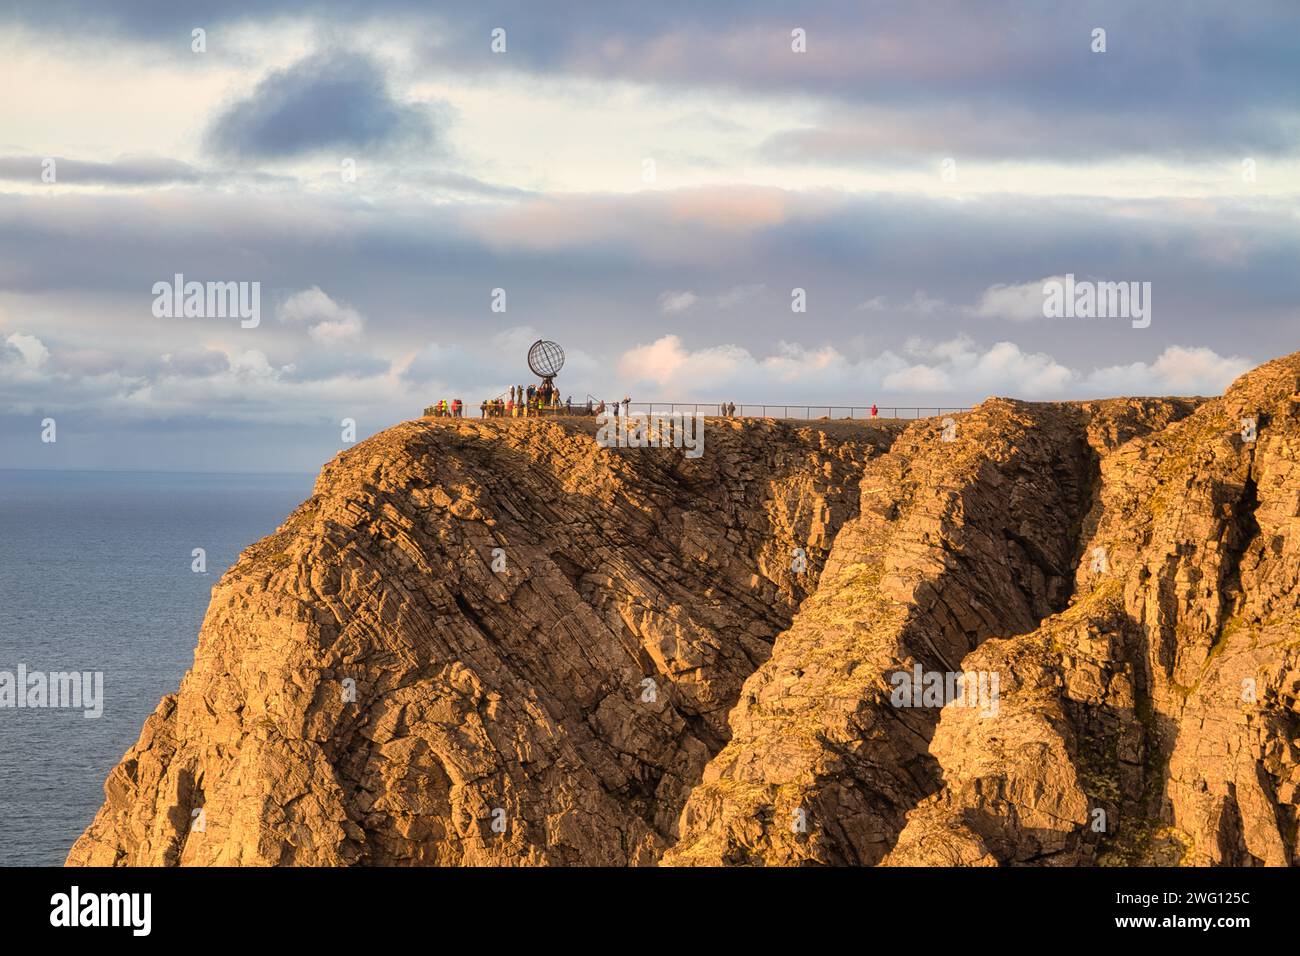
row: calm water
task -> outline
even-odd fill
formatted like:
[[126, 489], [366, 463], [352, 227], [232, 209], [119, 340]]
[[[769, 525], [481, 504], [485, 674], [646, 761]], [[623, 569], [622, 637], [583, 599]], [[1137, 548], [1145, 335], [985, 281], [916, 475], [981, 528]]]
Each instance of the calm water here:
[[[190, 664], [211, 588], [244, 547], [273, 530], [312, 489], [312, 476], [210, 474], [0, 471], [0, 672], [16, 672], [20, 663], [30, 671], [103, 671], [104, 709], [100, 719], [86, 719], [80, 710], [0, 708], [0, 865], [61, 865], [69, 848], [103, 802], [103, 779], [137, 737], [143, 722], [162, 696], [175, 690]], [[194, 548], [206, 549], [207, 574], [191, 571]]]

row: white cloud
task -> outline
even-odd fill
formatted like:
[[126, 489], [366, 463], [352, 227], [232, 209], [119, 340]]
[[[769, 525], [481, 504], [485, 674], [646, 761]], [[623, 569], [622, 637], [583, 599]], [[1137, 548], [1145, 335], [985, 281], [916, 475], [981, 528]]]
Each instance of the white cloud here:
[[716, 303], [721, 309], [731, 308], [753, 300], [762, 295], [766, 290], [766, 284], [753, 284], [734, 287], [716, 297]]
[[891, 305], [887, 297], [882, 295], [875, 296], [859, 304], [855, 310], [881, 313], [886, 312], [922, 317], [929, 317], [955, 308], [941, 298], [931, 296], [922, 290], [916, 290], [910, 299]]
[[689, 291], [669, 291], [662, 292], [657, 301], [661, 312], [666, 315], [681, 313], [691, 308], [698, 300], [698, 296]]
[[661, 313], [665, 315], [673, 315], [689, 311], [701, 302], [711, 302], [719, 309], [731, 309], [754, 301], [762, 296], [766, 290], [766, 284], [736, 285], [718, 294], [704, 298], [689, 290], [669, 290], [659, 294], [658, 303]]
[[308, 325], [310, 336], [320, 344], [330, 345], [353, 341], [360, 337], [364, 324], [362, 317], [355, 309], [337, 302], [315, 285], [292, 295], [279, 306], [278, 315], [281, 322]]
[[49, 350], [40, 339], [34, 336], [22, 333], [12, 333], [4, 341], [19, 353], [26, 366], [31, 369], [39, 369], [45, 364], [49, 357]]
[[996, 284], [985, 289], [973, 312], [980, 317], [1005, 319], [1013, 321], [1030, 321], [1043, 318], [1044, 293], [1043, 288], [1046, 283], [1052, 281], [1065, 282], [1065, 276], [1054, 276], [1020, 284]]
[[1151, 364], [1140, 362], [1097, 369], [1087, 377], [1087, 385], [1096, 395], [1158, 395], [1169, 394], [1192, 395], [1216, 395], [1222, 393], [1233, 380], [1253, 367], [1254, 363], [1239, 356], [1223, 357], [1210, 349], [1201, 347], [1193, 348], [1170, 346]]
[[882, 380], [882, 387], [888, 390], [912, 393], [931, 393], [952, 391], [952, 381], [944, 369], [925, 364], [914, 364], [890, 373]]
[[890, 350], [856, 361], [831, 346], [813, 348], [782, 342], [774, 354], [761, 357], [730, 343], [691, 351], [677, 335], [667, 335], [625, 351], [618, 364], [619, 375], [643, 396], [684, 401], [714, 401], [741, 394], [748, 401], [815, 403], [833, 401], [868, 404], [872, 401], [974, 403], [994, 394], [1037, 400], [1058, 400], [1129, 394], [1217, 394], [1251, 364], [1242, 357], [1221, 357], [1208, 348], [1169, 347], [1155, 361], [1088, 371], [1070, 367], [1047, 353], [1028, 352], [1006, 340], [984, 347], [965, 336], [934, 342], [910, 339], [900, 353]]

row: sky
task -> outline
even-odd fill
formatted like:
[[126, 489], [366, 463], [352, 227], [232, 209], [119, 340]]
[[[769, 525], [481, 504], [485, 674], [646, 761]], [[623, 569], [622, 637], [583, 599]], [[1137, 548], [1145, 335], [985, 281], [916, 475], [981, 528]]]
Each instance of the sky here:
[[[343, 419], [363, 438], [448, 397], [477, 402], [530, 380], [524, 354], [536, 338], [558, 340], [568, 357], [558, 382], [564, 395], [683, 402], [968, 406], [996, 394], [1040, 401], [1133, 394], [1217, 394], [1246, 369], [1300, 347], [1300, 6], [1292, 2], [872, 2], [793, 4], [763, 0], [638, 4], [365, 2], [8, 0], [0, 19], [0, 467], [312, 471], [344, 446]], [[1133, 282], [1149, 291], [1150, 319], [1043, 315], [1044, 283], [1070, 276], [1082, 283]], [[183, 282], [257, 284], [257, 317], [166, 314], [156, 287]]]

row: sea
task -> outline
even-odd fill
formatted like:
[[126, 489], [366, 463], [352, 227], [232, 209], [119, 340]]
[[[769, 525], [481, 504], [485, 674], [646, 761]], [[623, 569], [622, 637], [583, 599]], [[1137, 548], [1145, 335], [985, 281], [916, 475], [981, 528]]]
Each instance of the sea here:
[[[312, 490], [313, 475], [0, 470], [0, 866], [59, 866], [102, 803], [104, 778], [138, 737], [143, 722], [164, 695], [175, 691], [190, 665], [212, 587], [245, 547], [274, 530]], [[29, 689], [45, 673], [80, 674], [81, 708], [16, 707], [17, 694], [5, 695], [6, 673], [12, 689], [23, 667]], [[205, 568], [196, 571], [195, 549], [202, 549]], [[96, 679], [102, 679], [102, 695], [95, 695]]]

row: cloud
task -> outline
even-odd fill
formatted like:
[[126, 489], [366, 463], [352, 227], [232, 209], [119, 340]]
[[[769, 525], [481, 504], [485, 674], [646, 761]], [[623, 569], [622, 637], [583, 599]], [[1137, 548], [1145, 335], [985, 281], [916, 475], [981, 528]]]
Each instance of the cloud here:
[[534, 199], [539, 197], [537, 192], [517, 187], [487, 182], [470, 175], [448, 170], [421, 171], [404, 168], [387, 176], [386, 181], [394, 187], [425, 186], [443, 193], [480, 198], [507, 200]]
[[357, 53], [333, 50], [316, 53], [262, 79], [248, 98], [229, 106], [212, 121], [204, 140], [213, 153], [239, 158], [274, 159], [318, 153], [327, 150], [358, 150], [433, 145], [435, 130], [432, 107], [399, 102], [391, 92], [383, 72], [374, 60]]
[[[651, 5], [591, 4], [575, 0], [452, 8], [425, 0], [305, 3], [301, 0], [200, 0], [185, 4], [104, 4], [90, 0], [9, 0], [6, 21], [64, 35], [72, 22], [89, 38], [116, 35], [151, 43], [151, 53], [176, 47], [196, 22], [229, 36], [237, 28], [269, 32], [285, 21], [320, 33], [359, 36], [376, 23], [430, 79], [515, 75], [528, 84], [549, 80], [630, 82], [647, 87], [718, 91], [741, 99], [798, 97], [812, 105], [810, 126], [789, 132], [777, 146], [793, 158], [877, 159], [883, 151], [941, 151], [939, 155], [1004, 157], [1048, 154], [1073, 158], [1154, 151], [1177, 157], [1212, 151], [1228, 156], [1293, 150], [1299, 130], [1294, 95], [1300, 69], [1291, 40], [1300, 28], [1300, 12], [1286, 0], [1263, 0], [1247, 5], [1092, 0], [1084, 13], [1074, 6], [994, 0], [978, 5], [907, 0], [810, 5], [795, 18], [808, 35], [807, 54], [792, 53], [790, 5], [774, 0], [704, 5], [688, 0], [665, 0]], [[510, 52], [502, 57], [487, 52], [489, 30], [507, 26]], [[1090, 30], [1102, 23], [1109, 33], [1107, 53], [1090, 52]]]
[[277, 314], [280, 321], [288, 324], [309, 326], [309, 335], [317, 342], [323, 345], [333, 345], [354, 341], [359, 338], [363, 330], [364, 322], [360, 314], [353, 308], [336, 302], [318, 287], [314, 286], [293, 294], [278, 307]]
[[1005, 319], [1013, 321], [1030, 321], [1044, 318], [1044, 285], [1051, 281], [1065, 282], [1065, 276], [1054, 276], [1020, 284], [996, 284], [986, 288], [973, 311], [978, 317]]
[[1018, 344], [1002, 341], [984, 349], [979, 348], [970, 337], [963, 335], [950, 339], [934, 342], [914, 338], [905, 343], [904, 351], [912, 363], [887, 375], [881, 384], [887, 391], [894, 392], [979, 395], [1006, 394], [1030, 398], [1066, 397], [1079, 374], [1045, 353], [1024, 351]]
[[716, 303], [719, 308], [726, 309], [735, 307], [752, 301], [762, 296], [766, 290], [766, 284], [737, 285], [716, 297]]
[[741, 395], [749, 402], [808, 403], [847, 401], [862, 405], [883, 401], [924, 405], [970, 403], [994, 394], [1041, 400], [1083, 399], [1125, 394], [1218, 394], [1252, 363], [1238, 357], [1224, 357], [1206, 348], [1169, 347], [1153, 362], [1086, 370], [1068, 366], [1047, 353], [1028, 351], [1006, 340], [982, 348], [966, 335], [934, 342], [910, 339], [901, 351], [887, 350], [854, 361], [833, 346], [811, 348], [795, 343], [782, 343], [773, 354], [758, 356], [734, 343], [690, 350], [678, 335], [667, 335], [625, 351], [618, 364], [619, 373], [640, 393], [677, 401], [718, 401], [720, 396]]
[[1152, 363], [1138, 362], [1099, 369], [1088, 375], [1087, 384], [1097, 395], [1138, 394], [1154, 395], [1169, 394], [1198, 395], [1216, 395], [1222, 393], [1238, 376], [1252, 368], [1255, 363], [1239, 356], [1223, 357], [1209, 348], [1170, 346]]
[[690, 291], [670, 291], [662, 292], [658, 300], [661, 313], [668, 315], [677, 314], [688, 310], [698, 301], [698, 297]]
[[[0, 306], [10, 318], [4, 331], [37, 335], [52, 353], [42, 372], [70, 375], [41, 394], [63, 404], [85, 399], [85, 414], [116, 406], [76, 377], [118, 373], [97, 381], [114, 396], [151, 384], [161, 414], [175, 414], [185, 394], [207, 415], [203, 386], [225, 380], [151, 367], [141, 356], [171, 355], [210, 371], [215, 357], [190, 351], [210, 346], [226, 354], [256, 347], [276, 370], [286, 409], [298, 408], [296, 388], [338, 380], [376, 382], [377, 393], [409, 396], [389, 409], [395, 422], [453, 387], [464, 398], [528, 379], [523, 352], [536, 337], [558, 340], [571, 355], [562, 379], [574, 393], [678, 400], [686, 390], [715, 403], [724, 384], [733, 400], [868, 403], [894, 388], [890, 403], [967, 405], [994, 391], [1031, 398], [1206, 390], [1176, 385], [1150, 367], [1169, 344], [1260, 361], [1296, 348], [1297, 238], [1286, 209], [1261, 205], [1042, 201], [982, 198], [957, 204], [885, 197], [785, 195], [771, 206], [792, 210], [790, 217], [717, 232], [706, 216], [679, 225], [674, 210], [709, 208], [697, 192], [648, 191], [627, 197], [548, 196], [556, 220], [582, 223], [594, 238], [524, 246], [468, 228], [477, 207], [339, 194], [236, 194], [170, 189], [152, 197], [124, 194], [0, 195]], [[970, 315], [987, 289], [1057, 272], [1064, 262], [1079, 275], [1142, 275], [1156, 281], [1162, 315], [1145, 337], [1124, 323], [1042, 322], [1000, 327]], [[178, 271], [201, 278], [261, 280], [267, 315], [258, 330], [240, 330], [236, 322], [155, 319], [149, 310], [151, 284]], [[701, 371], [675, 377], [617, 363], [624, 352], [659, 339], [665, 325], [655, 299], [665, 290], [690, 291], [699, 301], [671, 322], [682, 338], [658, 358]], [[1229, 266], [1196, 259], [1195, 250], [1214, 237], [1244, 243], [1243, 263]], [[660, 245], [617, 244], [608, 237], [639, 215]], [[767, 307], [721, 309], [758, 276], [768, 285]], [[497, 346], [492, 337], [517, 314], [535, 326], [528, 339]], [[508, 284], [511, 319], [488, 312], [490, 289]], [[786, 290], [795, 285], [809, 289], [809, 313], [792, 316]], [[1089, 370], [1140, 366], [1108, 387]], [[309, 330], [328, 321], [349, 348], [323, 342]], [[307, 292], [290, 307], [291, 322], [270, 321], [271, 306]], [[401, 372], [433, 339], [438, 344], [407, 377]], [[6, 376], [27, 365], [12, 346]], [[589, 370], [578, 367], [576, 345], [594, 357]], [[935, 342], [908, 347], [906, 337], [922, 332]], [[1013, 340], [1016, 351], [991, 349], [999, 337]], [[395, 373], [403, 380], [398, 390], [379, 384]], [[10, 390], [14, 402], [31, 401], [31, 391]], [[1056, 363], [1073, 373], [1068, 390]], [[806, 344], [778, 349], [782, 338]], [[880, 311], [855, 310], [866, 299]]]
[[229, 365], [225, 353], [211, 348], [183, 349], [175, 353], [166, 353], [160, 357], [166, 374], [187, 377], [202, 377], [217, 374]]
[[888, 297], [881, 295], [874, 296], [855, 307], [856, 311], [899, 314], [916, 317], [929, 317], [949, 311], [959, 311], [943, 299], [932, 296], [922, 290], [916, 290], [910, 298], [891, 305]]
[[[138, 156], [124, 156], [110, 162], [96, 162], [57, 157], [21, 156], [0, 156], [0, 179], [41, 184], [46, 168], [51, 168], [58, 185], [93, 185], [152, 186], [179, 183], [196, 183], [202, 180], [204, 173], [187, 163], [164, 157]], [[47, 167], [47, 161], [52, 161], [52, 167]]]
[[587, 247], [636, 249], [660, 262], [691, 262], [703, 257], [732, 252], [749, 237], [795, 222], [815, 221], [843, 199], [829, 192], [798, 193], [767, 186], [728, 185], [668, 190], [649, 190], [627, 195], [593, 193], [549, 195], [501, 207], [471, 209], [460, 220], [461, 228], [496, 250], [544, 251]]
[[12, 349], [17, 352], [24, 364], [31, 369], [39, 369], [45, 364], [49, 357], [49, 351], [39, 338], [31, 335], [20, 333], [11, 333], [4, 341]]
[[766, 290], [765, 284], [751, 284], [747, 285], [737, 285], [706, 299], [689, 290], [679, 291], [669, 290], [659, 294], [658, 301], [660, 312], [665, 315], [672, 315], [688, 311], [703, 301], [711, 302], [719, 310], [731, 309], [754, 301], [762, 296]]

